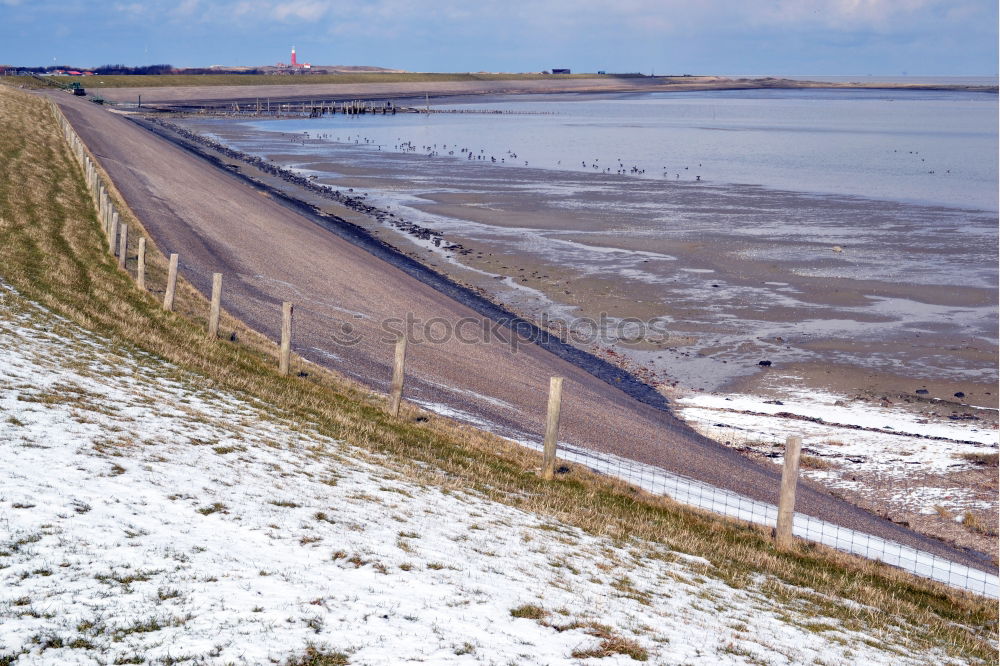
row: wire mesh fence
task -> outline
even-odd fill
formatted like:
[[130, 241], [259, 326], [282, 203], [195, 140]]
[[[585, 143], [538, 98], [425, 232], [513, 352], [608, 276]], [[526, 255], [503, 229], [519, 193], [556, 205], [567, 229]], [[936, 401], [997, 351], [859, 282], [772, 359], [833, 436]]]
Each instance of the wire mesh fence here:
[[[620, 479], [650, 493], [667, 497], [677, 502], [749, 523], [773, 527], [777, 523], [778, 507], [650, 465], [612, 454], [595, 452], [560, 442], [558, 456], [560, 460], [582, 465], [595, 472]], [[793, 535], [845, 552], [881, 562], [948, 585], [993, 598], [1000, 598], [1000, 580], [998, 576], [954, 562], [940, 556], [802, 514], [795, 514], [793, 522]], [[52, 106], [72, 152], [79, 162], [108, 240], [111, 254], [117, 249], [113, 241], [118, 215], [94, 158], [57, 106]], [[292, 285], [285, 285], [297, 293], [296, 307], [308, 309], [313, 317], [323, 318], [332, 324], [341, 323], [355, 314], [328, 303], [317, 301]], [[198, 266], [190, 265], [181, 258], [180, 272], [202, 291], [212, 278], [212, 272]], [[489, 429], [489, 424], [456, 409], [449, 409], [447, 414]], [[310, 347], [311, 355], [336, 363], [342, 359], [326, 350]], [[540, 451], [541, 444], [521, 437], [511, 437], [523, 445]], [[240, 275], [240, 279], [249, 282], [267, 281], [265, 276]], [[441, 405], [413, 400], [434, 411], [440, 411]]]
[[[677, 502], [750, 523], [773, 527], [777, 523], [778, 506], [756, 500], [673, 473], [658, 467], [607, 454], [560, 444], [559, 459], [580, 464], [596, 472], [621, 479], [648, 492], [668, 497]], [[937, 555], [803, 514], [794, 515], [793, 532], [795, 536], [845, 552], [881, 562], [948, 585], [993, 598], [1000, 598], [1000, 577], [953, 561]]]

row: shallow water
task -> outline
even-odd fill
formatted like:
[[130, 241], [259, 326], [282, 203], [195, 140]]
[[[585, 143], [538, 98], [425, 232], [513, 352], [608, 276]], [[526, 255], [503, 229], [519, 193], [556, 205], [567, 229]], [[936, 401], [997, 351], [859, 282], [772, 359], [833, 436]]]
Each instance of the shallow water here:
[[[997, 96], [977, 93], [854, 91], [740, 91], [475, 101], [469, 107], [552, 112], [556, 115], [412, 115], [260, 121], [199, 120], [194, 127], [246, 152], [271, 158], [336, 187], [364, 188], [371, 201], [477, 251], [469, 257], [427, 245], [421, 250], [483, 278], [478, 283], [524, 314], [637, 316], [667, 323], [674, 334], [699, 340], [671, 358], [655, 350], [633, 351], [633, 357], [710, 389], [751, 370], [762, 353], [778, 362], [832, 362], [889, 372], [990, 382], [994, 378], [996, 337], [997, 235]], [[682, 176], [664, 178], [656, 164], [666, 156]], [[631, 152], [624, 175], [616, 164], [618, 153]], [[591, 153], [586, 169], [576, 158]]]
[[460, 105], [435, 105], [436, 109], [478, 109], [552, 115], [475, 115], [405, 114], [394, 116], [330, 117], [318, 120], [261, 122], [252, 125], [264, 131], [331, 133], [340, 139], [396, 152], [402, 144], [414, 145], [419, 152], [466, 159], [465, 147], [475, 155], [513, 165], [629, 174], [662, 180], [750, 184], [807, 192], [844, 194], [892, 200], [997, 211], [997, 98], [996, 94], [935, 91], [827, 90], [738, 90], [591, 96], [577, 95], [520, 97], [489, 103], [475, 101]]

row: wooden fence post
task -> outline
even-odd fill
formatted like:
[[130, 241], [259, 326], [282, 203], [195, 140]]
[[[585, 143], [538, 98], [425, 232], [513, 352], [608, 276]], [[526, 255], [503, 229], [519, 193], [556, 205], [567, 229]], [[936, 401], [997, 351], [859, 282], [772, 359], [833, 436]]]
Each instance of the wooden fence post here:
[[292, 320], [293, 304], [290, 302], [282, 302], [282, 315], [281, 338], [279, 361], [279, 374], [288, 376], [290, 367], [291, 338], [292, 334]]
[[787, 438], [785, 450], [775, 537], [777, 546], [782, 549], [790, 547], [794, 542], [792, 532], [796, 489], [798, 477], [802, 437], [793, 435]]
[[164, 309], [168, 311], [172, 311], [176, 284], [178, 260], [178, 256], [175, 252], [169, 255], [169, 265], [167, 282], [163, 305]]
[[[122, 270], [127, 270], [126, 266], [128, 235], [128, 225], [122, 223], [119, 228], [118, 250], [119, 254], [118, 261], [118, 265]], [[117, 219], [117, 212], [115, 216]]]
[[113, 257], [116, 253], [116, 243], [118, 231], [118, 219], [117, 215], [109, 215], [108, 218], [110, 222], [109, 227], [109, 247]]
[[555, 376], [550, 378], [550, 384], [548, 400], [547, 420], [543, 446], [543, 456], [542, 479], [547, 480], [552, 480], [554, 476], [561, 404], [561, 397], [563, 378]]
[[213, 338], [217, 337], [218, 333], [221, 301], [222, 279], [222, 273], [213, 273], [211, 304], [208, 332], [209, 336]]
[[107, 237], [110, 233], [109, 218], [107, 214], [106, 205], [106, 196], [102, 188], [99, 188], [98, 193], [98, 212], [101, 223]]
[[140, 237], [138, 242], [137, 263], [137, 285], [140, 290], [145, 290], [145, 249], [146, 241], [145, 237]]
[[405, 359], [407, 343], [407, 339], [406, 335], [402, 335], [396, 338], [395, 353], [392, 380], [390, 390], [390, 407], [389, 411], [392, 417], [398, 417], [403, 392], [405, 373]]

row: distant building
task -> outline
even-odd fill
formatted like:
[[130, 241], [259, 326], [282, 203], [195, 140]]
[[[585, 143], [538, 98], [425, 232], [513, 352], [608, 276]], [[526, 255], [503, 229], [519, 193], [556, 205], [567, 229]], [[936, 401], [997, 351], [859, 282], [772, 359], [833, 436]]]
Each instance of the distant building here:
[[280, 69], [301, 70], [307, 70], [311, 69], [312, 65], [308, 63], [301, 63], [297, 62], [297, 56], [295, 48], [292, 47], [290, 56], [292, 61], [288, 64], [282, 63], [277, 63], [276, 67]]
[[567, 69], [552, 68], [552, 74], [571, 74], [571, 70], [567, 68]]

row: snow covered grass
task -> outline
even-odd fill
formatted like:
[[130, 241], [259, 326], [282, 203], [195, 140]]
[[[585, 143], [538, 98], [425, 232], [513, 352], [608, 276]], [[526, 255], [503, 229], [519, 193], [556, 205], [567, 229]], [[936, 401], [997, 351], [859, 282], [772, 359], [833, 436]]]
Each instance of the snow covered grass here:
[[[780, 401], [745, 395], [695, 394], [678, 400], [685, 418], [693, 422], [720, 429], [715, 434], [723, 437], [724, 429], [739, 430], [743, 440], [765, 439], [783, 442], [787, 434], [802, 434], [804, 447], [815, 449], [815, 456], [849, 459], [860, 469], [877, 469], [892, 476], [904, 476], [914, 464], [924, 470], [940, 472], [972, 464], [965, 456], [997, 452], [998, 432], [995, 421], [985, 424], [977, 420], [931, 421], [917, 413], [852, 401], [842, 396], [814, 391], [802, 391], [789, 389]], [[789, 414], [805, 419], [772, 418]], [[739, 440], [731, 434], [726, 439]]]
[[[995, 458], [999, 446], [996, 411], [979, 408], [964, 411], [949, 404], [928, 401], [924, 404], [890, 407], [832, 394], [787, 388], [779, 400], [743, 395], [696, 394], [678, 399], [679, 415], [706, 435], [727, 445], [781, 462], [785, 437], [794, 434], [803, 436], [802, 473], [832, 489], [849, 492], [854, 499], [865, 499], [885, 513], [912, 521], [927, 516], [948, 514], [968, 521], [967, 527], [982, 539], [968, 544], [996, 552], [996, 530], [987, 527], [996, 524], [998, 512], [995, 477]], [[969, 482], [976, 472], [985, 478], [985, 484]], [[935, 521], [927, 521], [927, 531], [934, 533]]]
[[[536, 452], [406, 405], [399, 420], [386, 416], [381, 399], [322, 368], [308, 365], [308, 377], [278, 377], [272, 343], [231, 318], [222, 325], [237, 341], [207, 339], [203, 325], [209, 306], [189, 284], [179, 281], [175, 313], [164, 313], [157, 300], [163, 274], [163, 257], [149, 244], [151, 293], [140, 292], [108, 255], [80, 175], [44, 102], [0, 86], [0, 162], [7, 166], [0, 181], [0, 280], [17, 290], [5, 290], [4, 361], [19, 413], [0, 418], [16, 434], [0, 472], [0, 528], [3, 586], [2, 631], [39, 644], [4, 645], [0, 655], [78, 639], [110, 652], [132, 644], [167, 663], [188, 649], [218, 650], [197, 642], [208, 636], [229, 636], [245, 650], [267, 648], [279, 663], [337, 663], [364, 638], [364, 645], [346, 658], [365, 664], [364, 650], [392, 649], [398, 625], [370, 634], [384, 618], [363, 609], [419, 604], [402, 614], [432, 622], [398, 649], [435, 649], [433, 657], [506, 662], [475, 642], [485, 634], [498, 651], [522, 631], [540, 639], [509, 658], [517, 664], [560, 652], [555, 662], [639, 644], [659, 661], [707, 660], [780, 661], [784, 650], [804, 659], [844, 640], [850, 645], [826, 659], [897, 661], [929, 659], [996, 662], [995, 603], [806, 543], [779, 553], [765, 531], [690, 510], [573, 465], [552, 484], [538, 479]], [[323, 622], [311, 654], [300, 639], [304, 602]], [[677, 634], [675, 655], [646, 616]], [[255, 591], [275, 595], [273, 604], [242, 604]], [[280, 613], [270, 625], [243, 621], [248, 614]], [[526, 605], [538, 606], [538, 619], [508, 615]], [[145, 232], [118, 199], [134, 237]], [[465, 602], [465, 612], [442, 610], [442, 599]], [[34, 433], [50, 416], [61, 426]], [[46, 654], [17, 662], [53, 662]], [[440, 634], [456, 645], [449, 657]], [[721, 640], [733, 630], [732, 648]]]
[[347, 445], [261, 403], [218, 389], [209, 381], [142, 352], [127, 350], [27, 303], [4, 286], [0, 298], [0, 410], [0, 521], [5, 533], [0, 548], [0, 658], [21, 663], [287, 663], [311, 655], [343, 655], [343, 663], [553, 663], [602, 659], [606, 663], [709, 660], [713, 663], [958, 663], [939, 648], [921, 652], [904, 631], [872, 640], [865, 626], [800, 600], [774, 604], [787, 586], [765, 575], [738, 589], [715, 576], [711, 562], [642, 539], [611, 540], [538, 514], [495, 503], [472, 490], [415, 482], [387, 457]]

